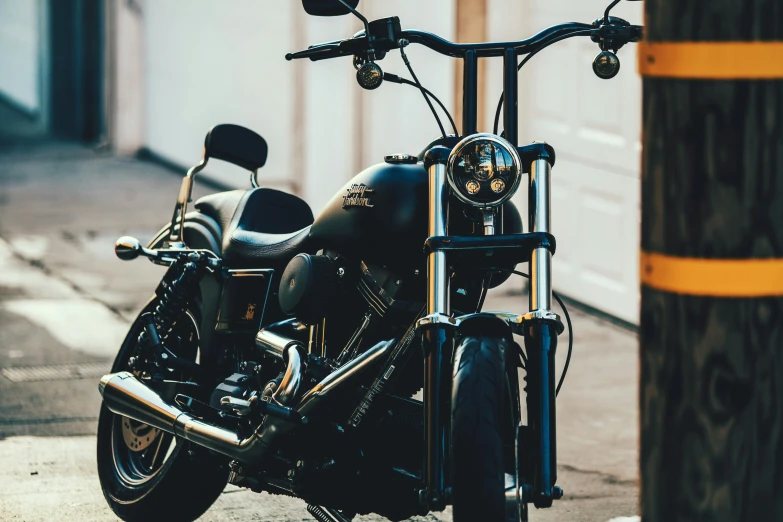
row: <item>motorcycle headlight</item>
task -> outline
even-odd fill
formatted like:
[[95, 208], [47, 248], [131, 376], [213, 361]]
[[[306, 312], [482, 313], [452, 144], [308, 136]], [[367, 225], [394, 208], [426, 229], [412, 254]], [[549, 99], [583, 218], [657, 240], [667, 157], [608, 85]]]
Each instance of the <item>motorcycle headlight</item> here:
[[517, 190], [521, 177], [521, 162], [516, 148], [504, 139], [492, 134], [481, 133], [468, 136], [458, 143], [449, 156], [447, 172], [449, 184], [457, 197], [463, 202], [480, 207], [492, 207], [500, 205], [511, 197]]

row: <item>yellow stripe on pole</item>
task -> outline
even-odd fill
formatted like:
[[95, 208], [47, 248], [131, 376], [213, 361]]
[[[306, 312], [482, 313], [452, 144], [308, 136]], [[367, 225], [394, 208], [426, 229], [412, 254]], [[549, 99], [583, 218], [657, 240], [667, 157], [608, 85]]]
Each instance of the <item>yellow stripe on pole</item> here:
[[672, 293], [699, 296], [730, 297], [748, 297], [783, 296], [783, 259], [769, 258], [747, 259], [709, 259], [677, 257], [654, 253], [641, 252], [641, 263], [640, 272], [642, 284], [654, 289]]
[[641, 76], [687, 79], [746, 80], [783, 79], [783, 42], [772, 42], [753, 41], [746, 42], [640, 42], [638, 46], [638, 67]]

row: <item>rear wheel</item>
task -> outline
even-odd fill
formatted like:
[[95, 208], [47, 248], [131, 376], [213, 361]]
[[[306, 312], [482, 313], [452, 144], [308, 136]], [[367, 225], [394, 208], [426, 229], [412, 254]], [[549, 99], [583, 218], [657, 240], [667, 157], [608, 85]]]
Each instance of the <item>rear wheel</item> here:
[[456, 348], [453, 370], [451, 432], [452, 454], [452, 484], [453, 516], [454, 522], [502, 522], [506, 522], [504, 458], [504, 428], [508, 423], [508, 414], [506, 372], [506, 351], [510, 349], [510, 343], [504, 339], [473, 337], [464, 337]]
[[[98, 472], [104, 496], [116, 515], [125, 521], [193, 521], [208, 509], [221, 493], [226, 485], [228, 471], [224, 460], [158, 429], [115, 414], [102, 405], [99, 418], [97, 438], [97, 454]], [[169, 338], [178, 340], [166, 345], [170, 350], [176, 345], [177, 355], [195, 361], [198, 351], [198, 310], [189, 310], [178, 322]], [[111, 371], [131, 371], [129, 361], [138, 351], [138, 337], [141, 330], [141, 322], [138, 318], [127, 335]], [[154, 300], [144, 311], [152, 311]]]

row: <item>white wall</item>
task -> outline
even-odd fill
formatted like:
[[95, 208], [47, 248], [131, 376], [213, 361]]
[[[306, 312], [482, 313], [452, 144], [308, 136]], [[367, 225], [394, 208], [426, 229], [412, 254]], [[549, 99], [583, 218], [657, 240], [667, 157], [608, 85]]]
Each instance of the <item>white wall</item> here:
[[[146, 42], [146, 144], [154, 152], [174, 162], [186, 165], [196, 164], [201, 156], [204, 138], [209, 129], [218, 123], [234, 123], [248, 127], [265, 137], [270, 147], [269, 159], [260, 177], [266, 184], [290, 190], [296, 181], [291, 172], [291, 156], [298, 153], [294, 141], [294, 68], [284, 60], [284, 54], [292, 48], [294, 11], [295, 3], [279, 0], [235, 0], [229, 3], [210, 0], [155, 0], [144, 3]], [[239, 169], [214, 162], [209, 171], [221, 179], [234, 184], [245, 184], [249, 174]]]
[[[204, 135], [214, 124], [229, 122], [247, 126], [262, 135], [270, 145], [269, 161], [259, 175], [262, 184], [300, 193], [317, 212], [347, 180], [363, 168], [382, 161], [384, 155], [400, 151], [415, 154], [440, 135], [420, 93], [411, 87], [387, 83], [375, 91], [363, 91], [357, 84], [350, 57], [319, 62], [303, 61], [286, 62], [283, 55], [316, 43], [349, 37], [362, 27], [352, 16], [328, 18], [307, 17], [298, 1], [266, 0], [237, 0], [227, 4], [210, 0], [153, 0], [144, 3], [146, 82], [145, 140], [147, 148], [169, 160], [188, 166], [199, 161]], [[364, 2], [361, 9], [369, 19], [395, 15], [400, 16], [404, 28], [419, 28], [453, 39], [454, 25], [453, 0], [400, 0], [392, 3]], [[422, 83], [435, 92], [450, 109], [454, 106], [453, 87], [454, 61], [413, 45], [407, 52]], [[235, 186], [246, 186], [246, 173], [227, 165], [210, 165], [205, 173]], [[408, 73], [396, 51], [378, 64], [385, 70], [408, 77]]]
[[[363, 144], [362, 165], [367, 166], [382, 162], [385, 155], [396, 153], [417, 154], [440, 135], [437, 124], [420, 92], [412, 86], [400, 85], [387, 82], [376, 90], [363, 92], [362, 122], [363, 128]], [[403, 30], [414, 29], [434, 33], [448, 40], [454, 40], [455, 24], [455, 9], [453, 0], [429, 0], [425, 2], [414, 0], [400, 0], [393, 2], [381, 2], [369, 0], [360, 4], [362, 11], [370, 20], [398, 15]], [[422, 85], [434, 93], [453, 114], [454, 96], [455, 59], [440, 55], [421, 45], [410, 45], [405, 50], [413, 69]], [[390, 51], [384, 60], [377, 62], [383, 70], [408, 79], [412, 79], [400, 56], [399, 51]], [[447, 133], [452, 133], [447, 119], [436, 105]], [[363, 91], [356, 85], [357, 92]]]
[[39, 62], [40, 44], [39, 21], [39, 0], [0, 0], [0, 93], [18, 106], [34, 114], [40, 110], [40, 73]]
[[146, 145], [146, 47], [144, 22], [145, 8], [141, 0], [126, 1], [112, 0], [107, 3], [109, 11], [108, 44], [109, 59], [108, 64], [111, 109], [109, 115], [110, 138], [116, 154], [131, 155]]
[[[292, 84], [278, 86], [278, 88], [295, 92], [294, 115], [297, 130], [292, 157], [292, 175], [299, 174], [301, 182], [299, 194], [310, 204], [316, 214], [347, 180], [361, 169], [361, 134], [360, 119], [363, 107], [361, 90], [357, 85], [350, 57], [321, 61], [298, 60], [288, 63], [288, 67], [297, 71]], [[354, 17], [321, 18], [309, 16], [304, 12], [299, 1], [291, 1], [294, 11], [296, 40], [287, 50], [294, 51], [305, 49], [310, 45], [349, 37], [361, 28]], [[260, 59], [270, 59], [261, 53]]]

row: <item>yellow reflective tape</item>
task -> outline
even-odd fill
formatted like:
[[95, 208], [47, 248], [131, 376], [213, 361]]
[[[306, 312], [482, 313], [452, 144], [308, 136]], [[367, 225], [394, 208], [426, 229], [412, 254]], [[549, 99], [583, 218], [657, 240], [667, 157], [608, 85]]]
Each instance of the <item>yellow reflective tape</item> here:
[[641, 252], [640, 259], [641, 263], [640, 272], [642, 284], [651, 288], [672, 293], [701, 296], [730, 297], [746, 297], [783, 296], [783, 259], [771, 258], [745, 259], [709, 259], [677, 257], [654, 253]]
[[783, 42], [772, 42], [753, 41], [746, 42], [640, 42], [638, 46], [638, 67], [641, 75], [647, 77], [659, 77], [689, 79], [715, 79], [719, 80], [742, 79], [783, 79]]

